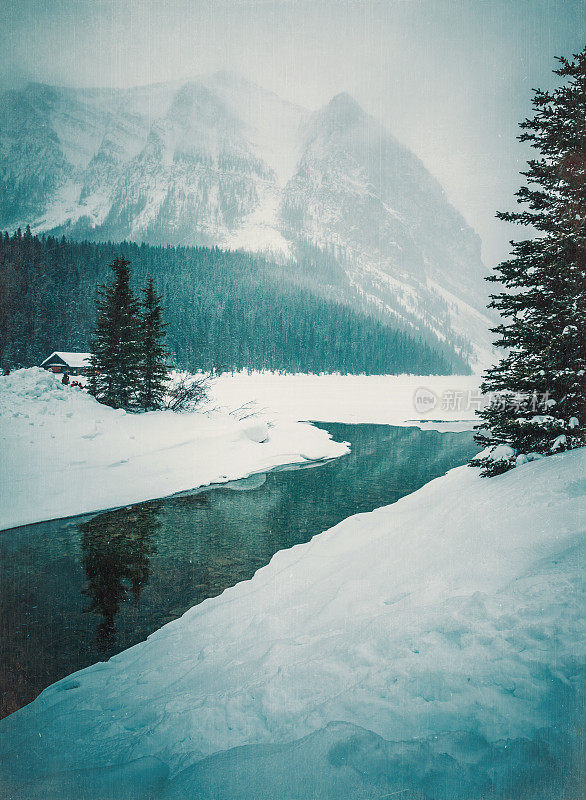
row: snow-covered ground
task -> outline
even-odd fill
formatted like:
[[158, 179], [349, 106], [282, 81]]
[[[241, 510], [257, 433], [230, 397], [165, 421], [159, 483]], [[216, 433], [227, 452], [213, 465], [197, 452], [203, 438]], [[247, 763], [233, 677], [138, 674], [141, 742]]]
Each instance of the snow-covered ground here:
[[[113, 410], [97, 403], [84, 393], [61, 385], [58, 377], [34, 367], [0, 378], [0, 529], [142, 501], [303, 460], [338, 456], [348, 451], [345, 446], [332, 441], [325, 432], [298, 421], [366, 422], [417, 426], [440, 430], [460, 430], [473, 428], [479, 381], [477, 376], [398, 376], [278, 375], [272, 373], [226, 374], [212, 381], [210, 400], [203, 411], [186, 415], [158, 412], [135, 415]], [[230, 413], [244, 406], [246, 411]]]
[[586, 517], [586, 449], [545, 458], [491, 479], [481, 479], [477, 471], [462, 466], [388, 507], [351, 517], [305, 544], [280, 552], [252, 578], [201, 604], [131, 649], [51, 686], [34, 702], [0, 723], [0, 783], [5, 799], [58, 798], [140, 798], [242, 800], [264, 798], [408, 798], [412, 800], [560, 800], [576, 800], [580, 795], [578, 734], [585, 647], [583, 616], [584, 521]]
[[453, 430], [471, 429], [475, 423], [475, 413], [482, 400], [479, 392], [480, 376], [342, 375], [280, 375], [268, 372], [258, 373], [221, 374], [212, 384], [212, 396], [218, 404], [233, 407], [254, 400], [259, 408], [266, 408], [289, 419], [349, 423], [371, 423], [401, 425], [417, 425], [426, 429]]
[[243, 419], [244, 413], [228, 413], [240, 404], [225, 403], [226, 409], [214, 409], [209, 403], [206, 411], [182, 414], [163, 411], [144, 414], [127, 414], [99, 404], [83, 391], [63, 386], [58, 377], [37, 367], [0, 377], [0, 530], [33, 522], [99, 510], [154, 498], [208, 484], [241, 477], [277, 466], [313, 459], [339, 456], [347, 452], [347, 446], [333, 442], [326, 432], [288, 417], [263, 413]]

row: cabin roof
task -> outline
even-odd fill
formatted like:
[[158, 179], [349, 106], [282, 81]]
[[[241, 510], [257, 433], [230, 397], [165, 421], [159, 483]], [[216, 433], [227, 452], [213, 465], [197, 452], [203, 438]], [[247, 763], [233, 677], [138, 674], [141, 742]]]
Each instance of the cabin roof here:
[[89, 367], [90, 363], [91, 353], [66, 352], [62, 351], [55, 351], [46, 359], [42, 362], [41, 366], [43, 366], [52, 360], [56, 357], [70, 367], [73, 368]]

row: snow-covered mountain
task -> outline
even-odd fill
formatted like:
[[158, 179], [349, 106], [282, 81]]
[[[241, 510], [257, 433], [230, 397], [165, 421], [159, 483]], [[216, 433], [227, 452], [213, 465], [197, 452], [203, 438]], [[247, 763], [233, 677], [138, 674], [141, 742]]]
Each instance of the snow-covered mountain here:
[[432, 330], [441, 338], [470, 340], [481, 362], [486, 362], [490, 348], [479, 238], [446, 199], [441, 187], [419, 160], [346, 94], [338, 95], [315, 113], [289, 103], [255, 85], [223, 72], [192, 81], [126, 89], [75, 89], [34, 84], [0, 95], [0, 228], [9, 229], [30, 224], [33, 232], [49, 231], [77, 238], [147, 241], [151, 243], [200, 244], [269, 252], [282, 258], [296, 258], [298, 244], [307, 242], [336, 254], [345, 273], [363, 300], [374, 304], [383, 315]]

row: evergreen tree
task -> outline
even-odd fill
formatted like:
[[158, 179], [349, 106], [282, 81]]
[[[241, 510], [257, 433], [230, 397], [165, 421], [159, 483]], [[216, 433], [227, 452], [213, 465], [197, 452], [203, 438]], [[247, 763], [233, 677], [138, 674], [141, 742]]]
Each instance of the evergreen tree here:
[[115, 275], [112, 285], [103, 285], [98, 291], [97, 305], [98, 317], [94, 333], [90, 365], [92, 372], [89, 384], [89, 390], [101, 403], [117, 408], [131, 408], [135, 406], [141, 379], [139, 337], [139, 305], [132, 292], [130, 285], [130, 262], [124, 258], [116, 257], [110, 267]]
[[586, 445], [586, 48], [570, 60], [559, 58], [561, 66], [554, 72], [566, 80], [564, 84], [552, 92], [536, 90], [533, 101], [535, 116], [521, 123], [520, 141], [529, 142], [541, 155], [528, 161], [527, 182], [517, 193], [518, 202], [525, 205], [525, 210], [498, 214], [499, 218], [537, 229], [538, 235], [531, 239], [513, 243], [512, 257], [497, 267], [497, 273], [488, 279], [502, 283], [506, 291], [492, 295], [491, 306], [497, 309], [504, 319], [493, 331], [499, 335], [496, 345], [507, 349], [506, 356], [486, 373], [481, 390], [492, 395], [491, 403], [480, 415], [483, 419], [477, 441], [491, 448], [490, 455], [473, 463], [483, 468], [483, 475], [498, 474], [537, 454], [544, 455]]
[[163, 322], [161, 301], [163, 297], [156, 293], [152, 278], [148, 276], [146, 288], [142, 290], [143, 295], [139, 346], [140, 350], [140, 361], [142, 376], [138, 404], [146, 411], [161, 408], [167, 387], [169, 369], [167, 365], [168, 354], [163, 343], [167, 325]]

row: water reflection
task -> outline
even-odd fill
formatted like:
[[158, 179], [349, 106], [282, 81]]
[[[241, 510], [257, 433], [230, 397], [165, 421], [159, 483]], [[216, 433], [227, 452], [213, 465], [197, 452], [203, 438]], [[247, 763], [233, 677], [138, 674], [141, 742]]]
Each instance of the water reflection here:
[[476, 450], [471, 433], [445, 434], [389, 426], [324, 424], [336, 440], [351, 442], [351, 454], [313, 468], [268, 473], [220, 487], [75, 520], [61, 520], [27, 526], [0, 534], [0, 717], [31, 701], [41, 689], [71, 672], [108, 657], [146, 638], [150, 633], [201, 601], [253, 576], [278, 550], [302, 543], [351, 515], [391, 503], [451, 468], [466, 461]]
[[142, 591], [148, 582], [150, 571], [150, 557], [157, 551], [152, 539], [160, 527], [158, 516], [161, 503], [157, 502], [107, 512], [82, 523], [79, 527], [81, 534], [82, 563], [87, 577], [87, 584], [82, 593], [90, 598], [90, 606], [85, 610], [102, 615], [103, 621], [97, 626], [96, 641], [102, 650], [108, 650], [113, 646], [116, 636], [114, 620], [122, 603], [132, 598], [136, 605]]

